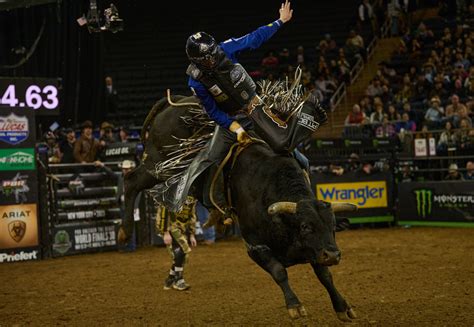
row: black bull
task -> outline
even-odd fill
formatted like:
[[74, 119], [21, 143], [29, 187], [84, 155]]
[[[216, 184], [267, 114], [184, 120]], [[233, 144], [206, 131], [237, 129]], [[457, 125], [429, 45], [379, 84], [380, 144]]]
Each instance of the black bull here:
[[[334, 286], [332, 277], [327, 266], [339, 263], [340, 253], [335, 242], [333, 209], [329, 204], [314, 200], [314, 196], [299, 165], [293, 158], [277, 155], [266, 144], [253, 144], [243, 151], [237, 158], [230, 174], [230, 184], [232, 201], [239, 218], [238, 222], [250, 257], [260, 266], [271, 275], [283, 292], [290, 317], [295, 318], [306, 315], [305, 309], [289, 286], [286, 268], [296, 264], [310, 263], [320, 281], [327, 290], [339, 319], [349, 321], [355, 317], [355, 313]], [[177, 143], [176, 138], [188, 138], [195, 132], [179, 117], [187, 115], [189, 107], [169, 106], [165, 98], [155, 105], [145, 121], [142, 134], [142, 140], [146, 129], [150, 126], [143, 162], [125, 177], [125, 220], [119, 235], [119, 241], [125, 241], [132, 231], [134, 199], [140, 191], [150, 188], [163, 181], [148, 172], [155, 170], [155, 164], [167, 159], [164, 146]], [[177, 96], [172, 99], [178, 102], [196, 102], [195, 98], [185, 98]], [[338, 210], [350, 207], [338, 206]]]

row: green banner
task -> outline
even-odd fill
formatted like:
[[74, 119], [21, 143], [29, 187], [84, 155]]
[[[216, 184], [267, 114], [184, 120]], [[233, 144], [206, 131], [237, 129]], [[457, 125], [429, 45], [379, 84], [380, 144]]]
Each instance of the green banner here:
[[11, 148], [9, 149], [0, 149], [0, 171], [7, 171], [30, 170], [35, 170], [35, 148], [21, 148], [23, 149], [15, 148]]

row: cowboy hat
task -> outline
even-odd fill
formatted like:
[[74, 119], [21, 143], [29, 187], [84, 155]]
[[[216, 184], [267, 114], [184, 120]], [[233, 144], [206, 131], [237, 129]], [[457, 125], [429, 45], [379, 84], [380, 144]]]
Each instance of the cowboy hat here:
[[131, 169], [135, 168], [136, 165], [134, 161], [130, 160], [124, 160], [118, 164], [118, 167], [122, 169]]

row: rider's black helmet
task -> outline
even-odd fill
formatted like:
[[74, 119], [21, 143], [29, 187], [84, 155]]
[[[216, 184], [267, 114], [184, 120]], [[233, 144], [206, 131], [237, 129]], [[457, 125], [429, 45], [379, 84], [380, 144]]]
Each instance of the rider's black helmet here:
[[186, 52], [189, 59], [194, 63], [204, 68], [210, 69], [214, 67], [217, 63], [218, 59], [218, 47], [217, 43], [214, 38], [210, 35], [204, 32], [199, 32], [192, 35], [187, 39], [186, 48]]

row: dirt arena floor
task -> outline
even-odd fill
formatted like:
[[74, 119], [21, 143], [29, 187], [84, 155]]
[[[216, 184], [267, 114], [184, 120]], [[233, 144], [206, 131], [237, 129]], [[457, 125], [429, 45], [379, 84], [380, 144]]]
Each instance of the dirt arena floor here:
[[[253, 263], [246, 254], [241, 240], [225, 240], [210, 246], [202, 245], [193, 250], [185, 277], [193, 287], [187, 292], [165, 291], [161, 287], [169, 266], [169, 258], [164, 248], [153, 247], [141, 249], [134, 253], [119, 253], [113, 252], [67, 257], [36, 262], [26, 262], [0, 265], [0, 326], [227, 326], [285, 326], [289, 325], [342, 326], [333, 311], [327, 294], [308, 265], [289, 268], [290, 283], [310, 315], [306, 320], [291, 321], [285, 308], [281, 291], [267, 274]], [[474, 326], [474, 229], [454, 229], [402, 228], [396, 229], [369, 229], [346, 231], [338, 234], [338, 243], [344, 255], [339, 266], [331, 268], [338, 289], [354, 307], [360, 317], [351, 325], [366, 326]]]

